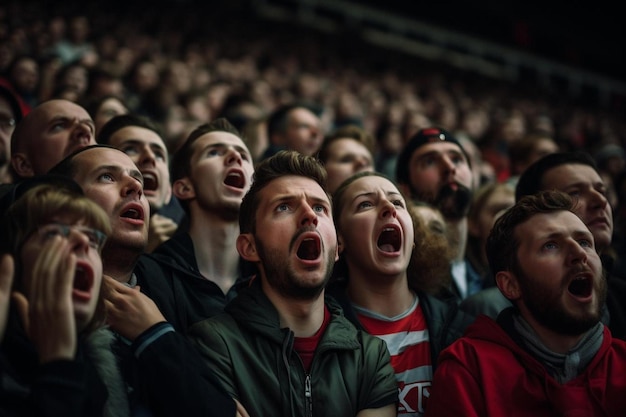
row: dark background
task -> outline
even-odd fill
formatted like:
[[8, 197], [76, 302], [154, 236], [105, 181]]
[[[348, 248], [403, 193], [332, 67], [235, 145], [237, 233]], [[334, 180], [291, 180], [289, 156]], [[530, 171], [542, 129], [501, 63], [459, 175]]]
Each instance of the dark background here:
[[624, 81], [626, 80], [625, 38], [626, 16], [618, 7], [620, 3], [607, 1], [561, 2], [531, 0], [527, 1], [470, 0], [461, 2], [441, 1], [412, 1], [390, 0], [379, 1], [364, 0], [358, 3], [383, 9], [422, 21], [508, 46], [549, 59]]

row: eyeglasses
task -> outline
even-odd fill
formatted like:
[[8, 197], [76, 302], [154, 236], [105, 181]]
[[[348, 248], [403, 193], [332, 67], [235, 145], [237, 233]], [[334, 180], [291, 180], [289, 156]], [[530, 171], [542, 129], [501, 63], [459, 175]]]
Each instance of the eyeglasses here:
[[0, 117], [0, 130], [5, 131], [3, 132], [7, 133], [13, 130], [16, 124], [16, 120], [12, 118], [10, 118]]
[[57, 236], [61, 236], [65, 238], [68, 238], [71, 232], [74, 231], [81, 234], [87, 238], [89, 242], [89, 246], [100, 251], [104, 245], [107, 237], [104, 233], [98, 230], [85, 226], [71, 225], [67, 225], [59, 223], [52, 223], [38, 227], [37, 233], [43, 241], [47, 241]]

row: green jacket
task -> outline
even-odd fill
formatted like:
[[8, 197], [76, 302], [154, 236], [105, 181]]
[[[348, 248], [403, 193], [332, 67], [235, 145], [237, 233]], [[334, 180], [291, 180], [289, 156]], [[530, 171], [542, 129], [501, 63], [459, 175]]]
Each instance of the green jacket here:
[[383, 341], [355, 328], [343, 315], [341, 308], [330, 298], [325, 299], [331, 314], [331, 320], [319, 343], [308, 375], [305, 370], [299, 357], [293, 349], [294, 335], [289, 328], [280, 328], [278, 313], [261, 289], [259, 279], [255, 279], [249, 287], [242, 291], [225, 309], [225, 313], [207, 319], [192, 326], [188, 334], [195, 343], [228, 392], [242, 403], [250, 415], [257, 417], [298, 417], [302, 416], [341, 417], [355, 416], [360, 410], [396, 404], [398, 396], [397, 384], [387, 348]]

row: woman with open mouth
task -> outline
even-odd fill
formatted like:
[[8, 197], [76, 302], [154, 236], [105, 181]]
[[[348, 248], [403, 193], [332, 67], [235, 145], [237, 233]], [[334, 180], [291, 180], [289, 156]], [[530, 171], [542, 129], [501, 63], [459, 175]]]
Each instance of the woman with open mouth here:
[[2, 379], [10, 383], [2, 383], [0, 414], [22, 416], [120, 416], [129, 415], [126, 389], [110, 345], [114, 336], [105, 326], [105, 310], [102, 293], [103, 274], [101, 251], [107, 236], [111, 231], [108, 216], [96, 203], [84, 196], [76, 184], [65, 179], [63, 184], [34, 180], [15, 187], [15, 199], [3, 217], [2, 250], [13, 257], [14, 275], [9, 314], [2, 346]]

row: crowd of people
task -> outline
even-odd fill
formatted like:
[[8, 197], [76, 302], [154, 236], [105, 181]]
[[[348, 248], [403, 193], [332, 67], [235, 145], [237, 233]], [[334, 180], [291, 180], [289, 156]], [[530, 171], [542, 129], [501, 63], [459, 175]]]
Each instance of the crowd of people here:
[[294, 416], [590, 415], [624, 416], [626, 407], [626, 264], [624, 260], [626, 221], [626, 136], [619, 102], [611, 105], [580, 101], [562, 93], [506, 83], [393, 53], [348, 38], [334, 39], [308, 30], [229, 15], [233, 9], [216, 7], [208, 18], [182, 1], [170, 14], [112, 2], [110, 11], [87, 4], [78, 10], [62, 4], [53, 12], [39, 2], [13, 2], [0, 7], [0, 376], [0, 414], [10, 416]]

